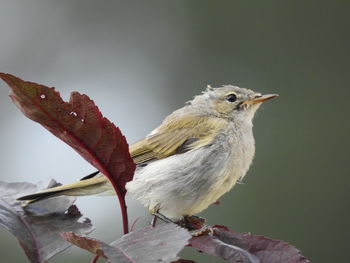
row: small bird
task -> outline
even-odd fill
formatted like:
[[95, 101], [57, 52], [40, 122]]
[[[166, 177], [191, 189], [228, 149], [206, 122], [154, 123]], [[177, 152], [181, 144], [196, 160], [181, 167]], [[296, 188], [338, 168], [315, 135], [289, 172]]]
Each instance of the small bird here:
[[[215, 202], [245, 176], [252, 162], [255, 152], [255, 145], [252, 121], [256, 111], [264, 101], [277, 97], [277, 94], [262, 95], [251, 90], [231, 85], [215, 88], [209, 87], [200, 95], [196, 96], [183, 107], [175, 111], [164, 119], [163, 123], [143, 139], [130, 146], [130, 153], [137, 166], [133, 180], [126, 184], [127, 193], [146, 207], [152, 215], [158, 213], [168, 218], [178, 218], [194, 215], [199, 213]], [[19, 200], [28, 200], [32, 202], [47, 198], [61, 195], [76, 196], [99, 194], [113, 194], [114, 190], [107, 178], [100, 173], [96, 172], [75, 183], [52, 188], [36, 193], [20, 197]]]

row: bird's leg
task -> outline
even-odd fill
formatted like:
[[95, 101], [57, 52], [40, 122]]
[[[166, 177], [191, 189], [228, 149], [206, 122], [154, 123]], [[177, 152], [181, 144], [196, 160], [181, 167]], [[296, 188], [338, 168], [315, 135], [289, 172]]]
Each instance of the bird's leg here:
[[155, 217], [156, 217], [167, 223], [175, 223], [176, 225], [176, 222], [175, 222], [171, 219], [165, 216], [157, 211], [152, 213]]
[[152, 226], [155, 226], [156, 222], [156, 218], [158, 218], [167, 223], [176, 223], [173, 220], [167, 217], [159, 212], [160, 210], [160, 206], [159, 204], [150, 208], [149, 209], [149, 213], [154, 216], [154, 217], [151, 223]]

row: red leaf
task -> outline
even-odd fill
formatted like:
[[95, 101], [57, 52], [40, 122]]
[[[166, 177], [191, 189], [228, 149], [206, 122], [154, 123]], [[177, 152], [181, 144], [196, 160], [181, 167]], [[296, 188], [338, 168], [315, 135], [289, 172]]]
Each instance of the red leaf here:
[[207, 235], [191, 238], [190, 245], [200, 250], [201, 251], [211, 255], [220, 257], [232, 263], [301, 263], [309, 263], [311, 262], [301, 255], [299, 250], [286, 242], [278, 240], [274, 240], [266, 237], [236, 232], [229, 229], [223, 226], [214, 226], [214, 235], [212, 236]]
[[[159, 262], [168, 263], [178, 259], [177, 255], [186, 245], [191, 237], [188, 231], [174, 224], [163, 224], [155, 227], [146, 227], [132, 232], [109, 244], [107, 244], [99, 240], [80, 235], [70, 232], [61, 233], [61, 236], [66, 240], [79, 247], [97, 255], [108, 258], [108, 262], [115, 263], [150, 263]], [[192, 261], [178, 261], [185, 263], [192, 263]]]
[[12, 91], [10, 95], [13, 101], [24, 114], [29, 118], [41, 124], [56, 136], [68, 144], [73, 148], [83, 157], [111, 180], [117, 183], [118, 190], [123, 197], [126, 193], [125, 184], [132, 179], [135, 167], [135, 165], [129, 153], [128, 146], [125, 138], [117, 127], [102, 115], [98, 108], [88, 96], [77, 92], [71, 92], [70, 102], [64, 102], [57, 91], [53, 88], [30, 82], [24, 81], [12, 75], [8, 74], [0, 73], [0, 77], [11, 87]]
[[[94, 229], [89, 219], [80, 220], [82, 216], [77, 207], [73, 204], [76, 198], [63, 196], [48, 200], [43, 200], [27, 206], [23, 209], [22, 204], [15, 199], [24, 193], [31, 193], [40, 189], [37, 185], [24, 182], [8, 183], [0, 181], [0, 225], [12, 233], [18, 240], [29, 260], [34, 263], [47, 262], [48, 259], [72, 245], [60, 237], [61, 230], [68, 231], [73, 231], [77, 233], [84, 234], [90, 233]], [[49, 186], [57, 186], [55, 181], [51, 181]]]
[[100, 241], [97, 240], [92, 238], [89, 238], [85, 236], [81, 236], [76, 234], [72, 232], [63, 232], [59, 234], [61, 235], [61, 237], [71, 243], [78, 247], [82, 248], [100, 257], [102, 257], [106, 258], [106, 257], [101, 247]]
[[135, 169], [135, 165], [129, 153], [128, 145], [125, 138], [117, 127], [102, 115], [98, 108], [88, 96], [77, 92], [72, 92], [69, 102], [64, 102], [57, 91], [55, 89], [31, 82], [24, 81], [10, 74], [0, 73], [0, 77], [11, 87], [12, 91], [10, 97], [20, 110], [29, 118], [39, 123], [56, 136], [68, 144], [80, 154], [84, 158], [110, 179], [118, 196], [121, 206], [124, 225], [124, 233], [128, 232], [125, 202], [124, 199], [126, 193], [125, 184], [132, 179]]

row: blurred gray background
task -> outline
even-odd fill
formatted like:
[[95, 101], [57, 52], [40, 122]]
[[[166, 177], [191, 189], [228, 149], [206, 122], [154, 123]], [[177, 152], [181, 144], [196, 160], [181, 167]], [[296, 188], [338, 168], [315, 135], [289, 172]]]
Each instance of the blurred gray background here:
[[[56, 87], [67, 100], [71, 91], [78, 91], [89, 95], [109, 119], [118, 125], [131, 143], [141, 138], [158, 125], [165, 116], [202, 91], [208, 85], [235, 84], [264, 93], [280, 93], [279, 98], [264, 105], [255, 119], [256, 155], [254, 163], [243, 183], [221, 198], [221, 206], [214, 205], [201, 214], [212, 224], [226, 225], [237, 231], [249, 232], [287, 241], [295, 245], [313, 262], [349, 262], [350, 229], [349, 118], [350, 5], [350, 1], [271, 1], [156, 1], [0, 0], [0, 71], [14, 74], [24, 79]], [[0, 86], [0, 159], [1, 169], [0, 180], [39, 182], [54, 178], [64, 183], [72, 182], [93, 171], [92, 167], [70, 148], [37, 124], [25, 118], [8, 98], [8, 87], [1, 81]], [[116, 199], [111, 197], [88, 197], [79, 199], [78, 204], [85, 215], [91, 218], [97, 229], [92, 235], [109, 242], [121, 235], [120, 217]], [[27, 262], [15, 238], [0, 228], [0, 249], [2, 262]], [[72, 247], [49, 262], [89, 262], [91, 254]], [[141, 206], [129, 200], [131, 221], [141, 216], [137, 228], [147, 224], [150, 218]], [[188, 248], [183, 254], [186, 259], [195, 259], [199, 262], [222, 262], [217, 259], [200, 254]]]

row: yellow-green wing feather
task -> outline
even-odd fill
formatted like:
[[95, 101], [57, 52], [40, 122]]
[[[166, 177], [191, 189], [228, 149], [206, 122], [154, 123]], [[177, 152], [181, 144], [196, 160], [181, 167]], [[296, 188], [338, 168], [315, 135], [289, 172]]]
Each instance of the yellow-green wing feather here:
[[[210, 144], [216, 136], [225, 126], [224, 120], [219, 118], [209, 117], [187, 116], [180, 119], [174, 118], [166, 119], [164, 123], [158, 128], [156, 133], [130, 146], [130, 152], [136, 164], [141, 164], [149, 162], [153, 160], [162, 159], [174, 154], [179, 154]], [[19, 200], [31, 200], [27, 203], [35, 202], [47, 198], [64, 194], [74, 196], [96, 194], [103, 192], [108, 188], [104, 187], [109, 180], [104, 176], [94, 176], [98, 173], [94, 174], [84, 178], [82, 180], [72, 184], [51, 188], [40, 192], [20, 197]]]
[[174, 118], [166, 121], [158, 128], [156, 133], [147, 137], [144, 139], [130, 146], [130, 153], [136, 164], [141, 164], [152, 160], [165, 158], [171, 155], [181, 153], [204, 146], [210, 143], [224, 126], [223, 120], [221, 119], [210, 117], [189, 116], [180, 118]]

